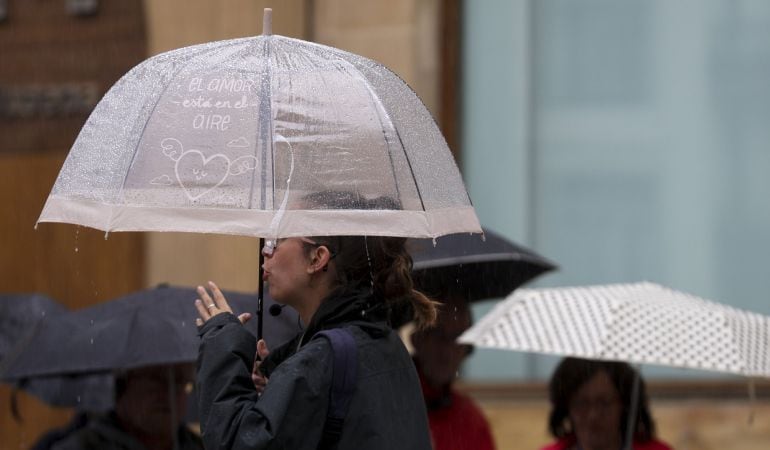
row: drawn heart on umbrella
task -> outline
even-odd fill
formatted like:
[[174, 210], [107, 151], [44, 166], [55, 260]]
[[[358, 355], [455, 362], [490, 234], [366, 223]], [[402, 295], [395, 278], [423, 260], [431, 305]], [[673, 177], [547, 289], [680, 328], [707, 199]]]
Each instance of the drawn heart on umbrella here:
[[[225, 155], [220, 153], [207, 156], [202, 152], [194, 149], [184, 150], [181, 142], [174, 138], [166, 138], [161, 143], [163, 154], [175, 162], [174, 168], [177, 181], [191, 201], [197, 200], [218, 187], [227, 179], [230, 173], [231, 160]], [[200, 193], [199, 189], [209, 187]], [[194, 188], [199, 193], [193, 193]]]
[[[190, 149], [183, 152], [180, 156], [175, 165], [175, 172], [177, 180], [191, 201], [197, 200], [218, 187], [227, 179], [230, 169], [230, 161], [228, 157], [222, 154], [214, 154], [208, 157], [199, 151]], [[204, 191], [194, 195], [192, 191], [195, 188], [199, 189], [208, 186]]]

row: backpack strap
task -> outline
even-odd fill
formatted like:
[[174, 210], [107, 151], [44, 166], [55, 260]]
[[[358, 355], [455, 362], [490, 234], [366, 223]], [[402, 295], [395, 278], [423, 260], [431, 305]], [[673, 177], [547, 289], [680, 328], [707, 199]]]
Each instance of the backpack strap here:
[[334, 360], [333, 365], [332, 382], [329, 406], [319, 449], [335, 449], [341, 436], [344, 422], [356, 387], [358, 358], [356, 342], [351, 331], [346, 328], [335, 328], [317, 332], [312, 338], [324, 337], [329, 341], [332, 347]]

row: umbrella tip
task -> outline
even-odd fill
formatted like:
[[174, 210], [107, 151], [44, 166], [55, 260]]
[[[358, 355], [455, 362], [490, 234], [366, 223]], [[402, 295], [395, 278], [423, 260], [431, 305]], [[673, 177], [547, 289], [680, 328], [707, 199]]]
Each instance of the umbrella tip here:
[[268, 36], [272, 35], [272, 8], [264, 8], [263, 21], [263, 35]]

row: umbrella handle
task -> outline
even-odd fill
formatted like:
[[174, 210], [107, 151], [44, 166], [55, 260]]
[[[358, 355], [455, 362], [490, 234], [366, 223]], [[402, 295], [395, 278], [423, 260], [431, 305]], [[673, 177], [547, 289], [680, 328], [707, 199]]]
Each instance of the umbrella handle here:
[[632, 389], [631, 398], [631, 402], [628, 414], [625, 440], [623, 449], [630, 450], [632, 449], [633, 439], [637, 422], [637, 413], [639, 406], [639, 395], [641, 379], [640, 368], [641, 367], [637, 366], [635, 372]]
[[754, 422], [755, 412], [756, 396], [755, 381], [753, 377], [748, 379], [749, 410], [749, 414], [747, 420], [747, 425], [752, 426]]
[[260, 340], [263, 338], [263, 323], [264, 301], [263, 299], [264, 289], [263, 275], [264, 271], [263, 267], [264, 261], [264, 254], [261, 252], [264, 245], [264, 238], [259, 239], [258, 285], [257, 308], [256, 312], [257, 318], [257, 339]]

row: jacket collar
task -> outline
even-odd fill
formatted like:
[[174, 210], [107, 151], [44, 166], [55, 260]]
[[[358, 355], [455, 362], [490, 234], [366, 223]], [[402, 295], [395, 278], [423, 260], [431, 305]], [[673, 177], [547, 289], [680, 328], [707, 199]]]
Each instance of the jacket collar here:
[[313, 316], [304, 333], [301, 344], [307, 343], [317, 332], [328, 329], [348, 325], [356, 325], [373, 335], [382, 335], [389, 330], [387, 323], [387, 308], [383, 299], [378, 298], [366, 289], [337, 289], [330, 294], [321, 304]]
[[262, 363], [260, 369], [268, 378], [278, 365], [297, 352], [299, 348], [311, 340], [317, 332], [328, 329], [353, 325], [358, 327], [374, 338], [386, 336], [391, 330], [387, 321], [388, 310], [385, 302], [374, 295], [367, 289], [339, 289], [332, 292], [321, 304], [305, 330], [294, 338], [280, 347], [272, 351]]

